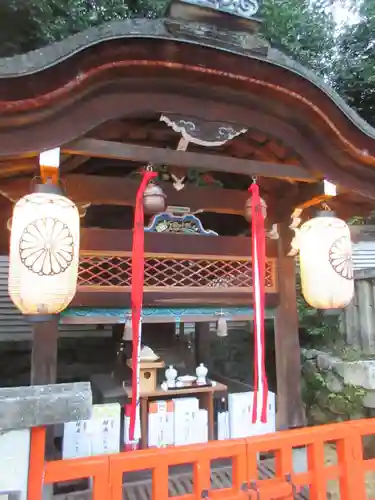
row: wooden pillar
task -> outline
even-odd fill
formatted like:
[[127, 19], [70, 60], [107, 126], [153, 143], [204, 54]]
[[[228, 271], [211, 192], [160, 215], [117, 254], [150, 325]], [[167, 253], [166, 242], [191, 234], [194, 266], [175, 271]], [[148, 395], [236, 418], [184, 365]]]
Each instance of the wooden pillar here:
[[212, 337], [210, 334], [210, 326], [209, 322], [195, 322], [195, 359], [197, 367], [200, 363], [204, 363], [208, 366], [210, 359], [210, 345]]
[[277, 429], [285, 429], [305, 425], [305, 417], [301, 392], [301, 368], [299, 334], [299, 325], [296, 294], [296, 276], [295, 259], [286, 256], [290, 248], [292, 232], [285, 223], [279, 225], [280, 238], [278, 242], [278, 283], [280, 300], [275, 319], [275, 341], [277, 388]]
[[13, 203], [7, 199], [0, 196], [0, 255], [9, 255], [9, 248], [10, 232], [7, 226], [8, 220], [12, 217], [13, 207]]
[[[37, 323], [33, 324], [33, 336], [31, 360], [31, 366], [30, 385], [42, 385], [55, 384], [57, 377], [57, 363], [58, 341], [58, 334], [59, 316], [57, 315], [52, 317], [49, 321]], [[46, 448], [45, 452], [48, 459], [53, 459], [55, 454], [54, 439], [54, 428], [48, 427], [46, 435]]]
[[31, 370], [30, 385], [39, 385], [52, 384], [56, 383], [57, 371], [58, 332], [59, 316], [55, 315], [50, 320], [45, 322], [35, 323], [33, 327], [33, 339], [31, 361]]

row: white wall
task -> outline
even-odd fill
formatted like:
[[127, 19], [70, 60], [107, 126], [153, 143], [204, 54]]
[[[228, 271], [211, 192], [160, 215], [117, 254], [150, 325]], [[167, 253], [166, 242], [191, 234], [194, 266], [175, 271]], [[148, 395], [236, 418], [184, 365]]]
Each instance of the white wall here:
[[21, 492], [20, 500], [27, 500], [27, 489], [29, 462], [30, 430], [17, 430], [8, 432], [0, 433], [0, 496], [2, 492]]

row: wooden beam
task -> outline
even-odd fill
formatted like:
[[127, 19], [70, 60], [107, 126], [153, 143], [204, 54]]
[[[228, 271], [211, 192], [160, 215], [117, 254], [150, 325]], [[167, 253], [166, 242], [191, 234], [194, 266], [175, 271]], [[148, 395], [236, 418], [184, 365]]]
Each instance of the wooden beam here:
[[[77, 203], [89, 203], [97, 205], [107, 205], [134, 206], [137, 191], [141, 181], [127, 178], [89, 175], [70, 174], [62, 177], [68, 196]], [[214, 187], [199, 187], [187, 184], [182, 191], [176, 191], [172, 183], [159, 183], [167, 197], [167, 204], [175, 206], [187, 206], [193, 211], [201, 209], [210, 212], [243, 215], [246, 201], [249, 196], [247, 191], [225, 189]], [[0, 191], [16, 201], [30, 191], [30, 179], [17, 179], [0, 181]]]
[[[202, 306], [202, 305], [219, 307], [234, 306], [252, 306], [252, 293], [248, 291], [235, 292], [228, 289], [218, 292], [214, 290], [204, 291], [198, 288], [193, 293], [181, 291], [170, 290], [166, 287], [164, 291], [147, 291], [145, 288], [143, 303], [145, 307], [167, 307], [172, 306], [183, 307]], [[92, 287], [78, 287], [77, 292], [70, 306], [70, 307], [113, 308], [130, 307], [131, 300], [130, 293], [130, 288], [122, 287], [123, 291], [117, 291], [99, 290]], [[266, 308], [272, 308], [276, 307], [279, 301], [279, 296], [276, 292], [271, 294], [266, 294]]]
[[87, 158], [83, 156], [69, 156], [61, 163], [60, 170], [63, 175], [73, 171], [80, 167], [83, 163], [87, 162], [90, 158]]
[[299, 166], [265, 162], [227, 157], [219, 155], [171, 150], [160, 148], [93, 139], [83, 139], [63, 146], [62, 151], [69, 154], [90, 157], [108, 158], [122, 160], [130, 160], [138, 162], [151, 163], [158, 165], [177, 166], [202, 170], [221, 171], [240, 174], [287, 179], [292, 179], [307, 182], [316, 181], [308, 171]]
[[[237, 236], [212, 236], [154, 233], [145, 233], [145, 252], [151, 254], [169, 254], [197, 256], [217, 256], [219, 260], [221, 256], [249, 257], [251, 254], [250, 238]], [[82, 254], [99, 254], [120, 255], [126, 253], [131, 253], [132, 247], [133, 231], [129, 230], [120, 230], [93, 228], [83, 228], [81, 231], [81, 237], [80, 246]], [[277, 242], [274, 240], [267, 240], [267, 257], [275, 257], [277, 253]]]
[[[139, 180], [120, 177], [101, 176], [97, 175], [69, 174], [62, 177], [68, 196], [80, 205], [90, 203], [94, 205], [103, 205], [134, 206], [136, 194], [139, 186]], [[243, 216], [244, 212], [244, 207], [249, 195], [247, 191], [226, 189], [215, 187], [199, 187], [187, 184], [183, 190], [177, 192], [171, 183], [160, 183], [167, 198], [168, 205], [187, 206], [193, 211], [200, 210], [211, 212]], [[290, 186], [291, 193], [283, 198], [277, 197], [265, 196], [268, 207], [268, 222], [274, 223], [279, 221], [287, 215], [291, 214], [296, 207], [307, 209], [326, 201], [330, 202], [334, 209], [340, 202], [340, 198], [333, 198], [324, 194], [324, 186], [322, 181], [312, 184], [300, 184], [296, 186]], [[30, 191], [30, 180], [23, 178], [0, 181], [0, 192], [14, 200], [19, 199]], [[73, 161], [82, 157], [72, 157]]]
[[39, 165], [38, 161], [38, 157], [23, 157], [21, 158], [12, 159], [4, 160], [0, 161], [0, 178], [5, 178], [9, 176], [12, 176], [29, 173], [36, 172]]
[[299, 335], [299, 325], [296, 292], [296, 274], [294, 258], [285, 256], [293, 233], [286, 224], [279, 224], [280, 239], [278, 241], [278, 289], [280, 301], [276, 311], [275, 322], [275, 342], [277, 389], [277, 426], [279, 430], [302, 426], [305, 422], [301, 391], [301, 369]]

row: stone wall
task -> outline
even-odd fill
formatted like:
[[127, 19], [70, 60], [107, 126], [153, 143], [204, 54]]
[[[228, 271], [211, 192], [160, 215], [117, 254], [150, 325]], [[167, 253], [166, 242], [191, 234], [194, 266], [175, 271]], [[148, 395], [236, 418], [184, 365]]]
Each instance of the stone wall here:
[[306, 406], [306, 411], [309, 424], [317, 424], [375, 416], [375, 360], [346, 361], [322, 351], [314, 349], [302, 349], [303, 396]]

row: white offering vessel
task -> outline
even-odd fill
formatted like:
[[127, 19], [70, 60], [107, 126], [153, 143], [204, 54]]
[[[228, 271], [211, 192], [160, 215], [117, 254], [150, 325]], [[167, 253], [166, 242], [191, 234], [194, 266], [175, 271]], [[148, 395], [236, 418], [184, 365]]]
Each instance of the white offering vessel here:
[[170, 365], [165, 372], [165, 374], [167, 385], [168, 388], [172, 388], [176, 387], [177, 370], [172, 366], [174, 365]]
[[203, 385], [207, 383], [207, 378], [208, 370], [203, 363], [199, 363], [201, 364], [196, 368], [197, 384], [201, 384]]

